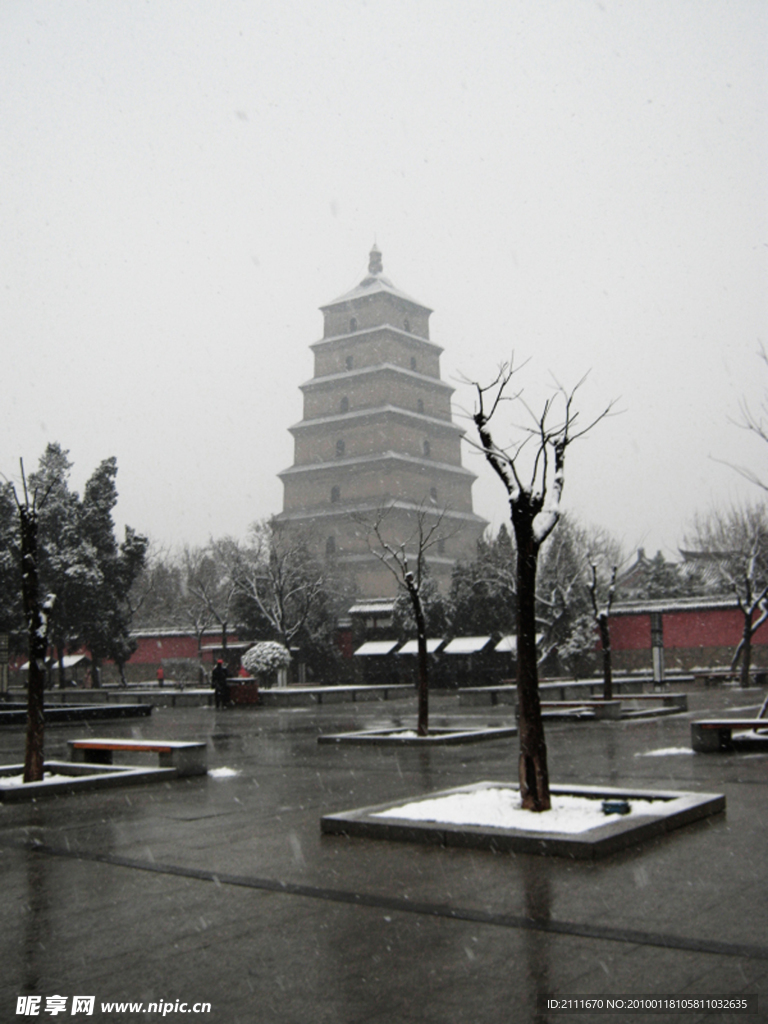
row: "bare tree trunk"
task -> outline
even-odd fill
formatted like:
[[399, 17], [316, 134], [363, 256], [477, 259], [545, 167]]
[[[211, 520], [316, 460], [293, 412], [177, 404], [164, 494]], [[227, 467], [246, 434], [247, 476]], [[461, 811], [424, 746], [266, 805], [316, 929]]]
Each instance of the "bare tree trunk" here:
[[751, 614], [745, 617], [741, 657], [742, 655], [742, 660], [740, 678], [740, 684], [742, 688], [748, 688], [750, 684], [751, 653], [752, 619]]
[[64, 689], [66, 685], [64, 660], [65, 654], [65, 649], [63, 644], [57, 648], [57, 656], [59, 671], [59, 689]]
[[418, 712], [417, 735], [422, 736], [428, 736], [429, 665], [428, 661], [426, 625], [419, 588], [411, 572], [405, 572], [404, 581], [410, 597], [417, 629], [417, 648], [418, 692]]
[[42, 781], [44, 776], [44, 715], [45, 659], [47, 642], [44, 621], [40, 606], [38, 590], [37, 539], [38, 521], [36, 511], [28, 505], [19, 505], [21, 536], [23, 606], [27, 625], [29, 645], [28, 699], [26, 743], [24, 773], [24, 783]]
[[600, 615], [598, 619], [598, 623], [601, 640], [602, 650], [603, 674], [603, 700], [613, 700], [612, 681], [612, 665], [610, 631], [609, 624], [607, 615]]
[[513, 521], [517, 546], [517, 587], [518, 601], [517, 672], [519, 749], [519, 781], [523, 808], [538, 812], [550, 809], [550, 801], [546, 746], [538, 687], [535, 602], [538, 547], [533, 532], [533, 516], [519, 508], [514, 511]]
[[[742, 636], [731, 662], [731, 670], [734, 671], [741, 657], [740, 684], [742, 688], [748, 688], [750, 683], [751, 653], [751, 638], [756, 629], [752, 621], [753, 608], [745, 609], [740, 601], [741, 610], [744, 617]], [[765, 619], [761, 615], [760, 625]]]

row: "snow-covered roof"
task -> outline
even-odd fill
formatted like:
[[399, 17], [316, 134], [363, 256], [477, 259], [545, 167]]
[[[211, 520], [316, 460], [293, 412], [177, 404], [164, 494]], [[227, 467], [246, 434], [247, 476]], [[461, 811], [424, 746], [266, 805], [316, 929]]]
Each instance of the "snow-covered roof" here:
[[389, 279], [383, 275], [383, 269], [380, 250], [374, 245], [370, 254], [368, 274], [357, 286], [320, 308], [324, 310], [333, 306], [378, 293], [387, 293], [401, 299], [430, 312], [429, 308], [420, 303], [395, 287]]
[[642, 600], [638, 601], [618, 602], [611, 607], [611, 617], [635, 614], [648, 614], [653, 612], [664, 613], [716, 610], [721, 609], [734, 609], [738, 607], [738, 603], [734, 597], [701, 597]]
[[[517, 636], [513, 634], [502, 637], [499, 642], [495, 645], [494, 650], [500, 653], [510, 653], [515, 654], [517, 651]], [[536, 636], [536, 644], [538, 645], [543, 637], [543, 633], [538, 633]]]
[[[253, 646], [255, 641], [234, 642], [227, 640], [227, 650], [246, 650]], [[223, 646], [221, 642], [217, 644], [211, 645], [204, 645], [199, 648], [202, 653], [214, 651], [219, 651], [223, 650]]]
[[368, 601], [363, 601], [353, 604], [348, 610], [348, 614], [371, 615], [392, 615], [394, 608], [394, 599], [372, 599]]
[[[87, 655], [81, 654], [75, 655], [67, 655], [62, 658], [64, 669], [72, 668], [79, 665], [90, 665], [91, 660]], [[51, 664], [55, 670], [59, 668], [59, 660], [48, 658], [46, 662]], [[26, 671], [29, 667], [29, 660], [21, 666], [21, 671]]]
[[452, 640], [449, 643], [443, 650], [442, 654], [467, 654], [476, 653], [482, 650], [488, 645], [491, 640], [491, 636], [475, 636], [471, 637], [459, 637]]
[[[414, 655], [418, 653], [418, 640], [409, 640], [404, 645], [397, 653], [399, 655]], [[431, 654], [436, 652], [440, 646], [444, 642], [444, 638], [431, 638], [427, 640], [427, 652]]]
[[355, 656], [371, 656], [376, 655], [380, 656], [390, 654], [398, 645], [398, 641], [369, 641], [362, 644], [354, 653]]

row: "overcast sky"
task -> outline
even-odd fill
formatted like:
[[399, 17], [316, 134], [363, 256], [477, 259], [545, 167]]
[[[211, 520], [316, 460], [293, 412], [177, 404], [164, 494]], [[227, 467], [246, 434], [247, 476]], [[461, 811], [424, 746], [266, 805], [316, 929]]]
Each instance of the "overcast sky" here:
[[[31, 468], [50, 440], [69, 449], [77, 489], [104, 457], [117, 456], [120, 499], [116, 517], [166, 544], [203, 543], [211, 536], [243, 536], [251, 522], [282, 509], [282, 486], [275, 475], [294, 460], [290, 426], [302, 418], [300, 385], [314, 373], [309, 345], [322, 335], [320, 307], [360, 281], [375, 239], [393, 284], [433, 309], [431, 338], [443, 347], [442, 376], [456, 384], [455, 410], [472, 409], [472, 393], [458, 378], [487, 379], [514, 349], [534, 404], [554, 374], [567, 387], [590, 370], [580, 401], [586, 417], [616, 398], [621, 411], [571, 450], [563, 502], [581, 519], [611, 528], [626, 545], [674, 553], [693, 512], [760, 495], [722, 462], [745, 463], [768, 475], [768, 451], [732, 424], [744, 396], [757, 406], [768, 385], [757, 351], [768, 342], [768, 5], [762, 0], [405, 0], [80, 2], [0, 0], [0, 328], [2, 335], [1, 472], [16, 478], [19, 456]], [[475, 509], [498, 526], [505, 516], [505, 494], [477, 456], [467, 450], [463, 462], [476, 472]]]

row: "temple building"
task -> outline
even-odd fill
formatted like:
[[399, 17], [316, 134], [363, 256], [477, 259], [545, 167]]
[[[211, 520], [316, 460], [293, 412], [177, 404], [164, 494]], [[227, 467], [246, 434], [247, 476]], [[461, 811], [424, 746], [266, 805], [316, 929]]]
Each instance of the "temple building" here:
[[358, 286], [321, 308], [324, 319], [323, 338], [313, 344], [314, 376], [300, 387], [304, 397], [303, 420], [290, 428], [295, 440], [294, 465], [279, 474], [284, 484], [284, 508], [279, 519], [307, 530], [319, 555], [335, 559], [340, 570], [353, 579], [357, 598], [386, 598], [394, 595], [397, 581], [372, 551], [379, 546], [370, 529], [378, 520], [384, 539], [415, 554], [419, 522], [437, 527], [427, 558], [430, 571], [442, 589], [447, 589], [452, 567], [459, 558], [474, 558], [476, 543], [487, 523], [473, 512], [471, 491], [474, 475], [461, 464], [460, 442], [464, 431], [451, 420], [452, 387], [440, 379], [439, 359], [442, 349], [428, 338], [430, 309], [401, 292], [384, 274], [380, 250], [373, 246], [367, 274]]

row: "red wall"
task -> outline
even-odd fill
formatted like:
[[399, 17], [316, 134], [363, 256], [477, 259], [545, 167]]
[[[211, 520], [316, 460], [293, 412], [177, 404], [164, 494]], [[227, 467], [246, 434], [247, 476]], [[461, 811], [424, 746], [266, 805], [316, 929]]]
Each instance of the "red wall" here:
[[[197, 642], [193, 637], [183, 636], [159, 636], [155, 637], [142, 637], [138, 639], [138, 647], [130, 659], [131, 663], [138, 664], [156, 663], [165, 658], [197, 658], [198, 654]], [[205, 660], [210, 662], [211, 656], [210, 652], [206, 652]]]
[[[740, 641], [743, 629], [743, 618], [739, 610], [735, 609], [718, 609], [670, 611], [663, 612], [663, 644], [665, 649], [681, 649], [717, 647], [735, 647]], [[651, 649], [650, 615], [646, 613], [613, 616], [610, 621], [611, 645], [614, 651]], [[768, 621], [754, 634], [753, 643], [757, 645], [768, 645]]]
[[649, 650], [651, 645], [650, 614], [629, 615], [615, 616], [610, 619], [610, 638], [611, 648], [616, 651], [625, 650]]
[[[663, 617], [663, 638], [665, 648], [714, 647], [719, 646], [736, 646], [741, 639], [744, 619], [739, 609], [712, 609], [712, 610], [672, 612], [665, 613]], [[768, 644], [768, 622], [756, 632], [753, 638], [753, 644]]]

